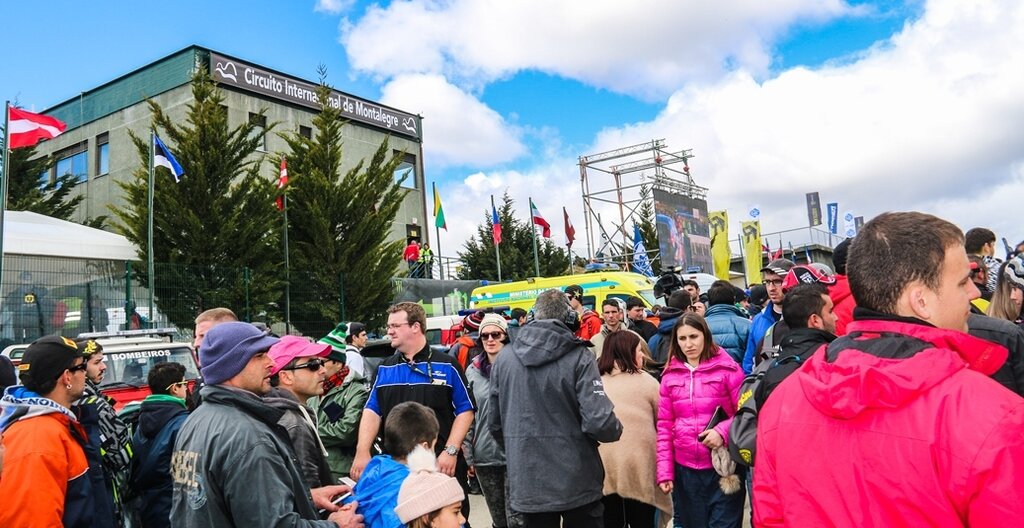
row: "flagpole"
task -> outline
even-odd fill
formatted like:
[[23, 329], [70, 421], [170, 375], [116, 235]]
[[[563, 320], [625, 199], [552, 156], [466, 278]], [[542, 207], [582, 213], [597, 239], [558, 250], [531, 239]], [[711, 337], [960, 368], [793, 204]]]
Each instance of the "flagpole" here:
[[531, 212], [530, 211], [531, 221], [530, 219], [533, 248], [533, 252], [535, 268], [535, 276], [540, 277], [539, 267], [538, 248], [536, 229], [536, 224], [534, 221], [533, 212], [535, 208], [531, 198], [528, 198]]
[[[502, 282], [500, 255], [499, 244], [495, 243], [494, 245], [496, 253], [496, 257], [498, 278], [498, 282]], [[496, 211], [493, 195], [491, 196], [492, 211]], [[493, 219], [492, 217], [492, 242], [493, 240]]]
[[154, 167], [155, 145], [155, 132], [151, 130], [151, 136], [148, 168], [148, 172], [147, 245], [147, 263], [148, 285], [149, 294], [148, 297], [148, 317], [151, 329], [155, 321], [154, 314], [154, 285], [155, 271], [154, 248]]
[[8, 192], [9, 168], [9, 159], [10, 155], [9, 142], [10, 131], [9, 130], [9, 118], [10, 102], [5, 100], [4, 127], [4, 135], [2, 169], [2, 179], [0, 179], [0, 285], [2, 285], [3, 267], [3, 246], [5, 219]]
[[567, 244], [567, 248], [569, 260], [570, 268], [570, 275], [574, 274], [573, 256], [571, 248], [571, 244]]
[[[436, 217], [437, 211], [435, 211], [435, 222], [436, 244], [439, 267], [439, 280], [444, 280], [443, 259], [441, 249], [439, 230], [440, 228], [437, 224], [437, 219]], [[432, 187], [435, 204], [439, 202], [437, 195], [436, 182], [432, 182]], [[428, 261], [428, 267], [430, 264]], [[443, 307], [443, 301], [442, 303], [442, 309]]]
[[284, 225], [283, 234], [284, 256], [286, 272], [285, 297], [285, 315], [286, 335], [290, 335], [290, 326], [291, 322], [290, 315], [290, 263], [288, 233], [287, 198], [286, 192], [282, 189], [283, 196], [282, 200], [283, 208], [283, 217]]

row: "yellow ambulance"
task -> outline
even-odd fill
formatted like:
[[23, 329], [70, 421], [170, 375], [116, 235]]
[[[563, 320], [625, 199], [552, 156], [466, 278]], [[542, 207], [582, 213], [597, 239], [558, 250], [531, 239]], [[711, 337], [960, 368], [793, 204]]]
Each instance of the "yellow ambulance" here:
[[567, 286], [575, 284], [583, 287], [584, 295], [581, 301], [588, 308], [596, 310], [606, 298], [615, 297], [625, 300], [629, 297], [636, 296], [642, 298], [648, 308], [655, 304], [663, 304], [654, 297], [654, 279], [636, 273], [624, 272], [594, 272], [590, 273], [550, 277], [537, 277], [515, 282], [486, 284], [473, 290], [470, 299], [470, 307], [475, 308], [483, 308], [505, 306], [512, 308], [521, 308], [528, 311], [532, 308], [537, 297], [543, 291], [554, 288], [564, 291]]

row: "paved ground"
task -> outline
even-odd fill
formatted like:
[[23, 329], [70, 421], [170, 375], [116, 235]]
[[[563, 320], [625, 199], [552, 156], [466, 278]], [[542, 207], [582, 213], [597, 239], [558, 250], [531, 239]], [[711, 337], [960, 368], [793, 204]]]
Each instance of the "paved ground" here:
[[[470, 506], [471, 512], [469, 520], [472, 528], [491, 528], [492, 524], [490, 515], [482, 495], [474, 495], [470, 494]], [[749, 502], [744, 513], [744, 520], [743, 524], [744, 528], [750, 528], [751, 526], [749, 519], [750, 515]]]

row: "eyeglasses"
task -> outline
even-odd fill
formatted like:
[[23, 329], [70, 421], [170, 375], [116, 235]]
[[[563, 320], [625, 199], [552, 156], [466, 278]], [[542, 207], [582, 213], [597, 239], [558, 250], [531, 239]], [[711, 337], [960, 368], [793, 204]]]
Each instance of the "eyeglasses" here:
[[495, 332], [491, 333], [482, 333], [478, 335], [482, 341], [491, 340], [501, 340], [504, 338], [505, 334], [501, 332]]
[[68, 368], [67, 370], [72, 373], [79, 371], [85, 372], [87, 370], [88, 366], [86, 362], [84, 362], [77, 365]]
[[172, 383], [171, 384], [167, 386], [166, 391], [171, 391], [173, 387], [180, 386], [185, 386], [187, 387], [188, 382], [187, 380], [183, 380], [178, 382]]
[[784, 279], [766, 279], [762, 282], [767, 286], [770, 286], [781, 287], [784, 281]]
[[298, 364], [291, 367], [286, 367], [280, 370], [296, 370], [307, 369], [314, 373], [324, 366], [324, 360], [320, 359], [315, 359], [303, 364]]
[[406, 322], [404, 323], [390, 323], [386, 325], [389, 330], [393, 329], [397, 329], [402, 326], [405, 325], [410, 325], [411, 327], [411, 323]]

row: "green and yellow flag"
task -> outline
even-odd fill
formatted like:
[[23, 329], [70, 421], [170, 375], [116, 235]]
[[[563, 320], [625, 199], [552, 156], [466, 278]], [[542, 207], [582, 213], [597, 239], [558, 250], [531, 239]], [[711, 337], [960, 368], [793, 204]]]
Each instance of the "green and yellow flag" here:
[[711, 238], [711, 252], [712, 256], [714, 273], [717, 278], [724, 280], [729, 280], [731, 255], [728, 237], [728, 218], [727, 211], [714, 211], [709, 213], [709, 222]]
[[761, 268], [763, 267], [762, 250], [759, 221], [758, 220], [741, 222], [743, 247], [745, 262], [745, 268], [747, 284], [761, 283]]
[[435, 227], [447, 230], [446, 223], [442, 206], [439, 195], [436, 191], [436, 183], [431, 185], [433, 185], [434, 207]]

